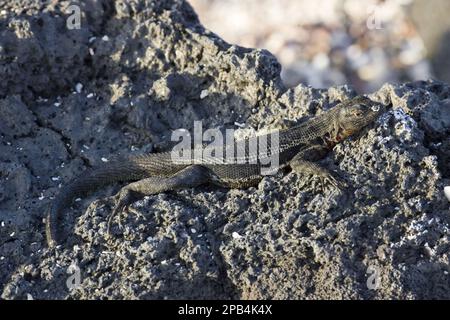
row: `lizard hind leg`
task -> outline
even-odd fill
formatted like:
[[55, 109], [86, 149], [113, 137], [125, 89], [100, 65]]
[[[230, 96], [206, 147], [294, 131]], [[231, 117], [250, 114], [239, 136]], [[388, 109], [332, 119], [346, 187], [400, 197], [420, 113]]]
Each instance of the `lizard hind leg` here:
[[114, 196], [115, 202], [115, 207], [111, 214], [107, 217], [107, 234], [109, 237], [113, 219], [121, 212], [129, 205], [130, 205], [137, 195], [142, 197], [148, 195], [156, 194], [172, 190], [195, 187], [199, 185], [207, 183], [211, 181], [211, 175], [208, 168], [198, 165], [192, 165], [181, 170], [175, 174], [169, 177], [150, 177], [129, 184], [124, 187]]

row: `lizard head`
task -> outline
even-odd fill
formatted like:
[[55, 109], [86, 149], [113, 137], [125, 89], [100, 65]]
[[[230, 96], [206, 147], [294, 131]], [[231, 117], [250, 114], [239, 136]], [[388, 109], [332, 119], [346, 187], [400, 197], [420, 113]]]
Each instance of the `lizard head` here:
[[339, 134], [336, 140], [341, 140], [349, 136], [359, 132], [365, 127], [376, 120], [381, 113], [384, 106], [380, 103], [373, 101], [366, 97], [362, 96], [359, 96], [343, 102], [338, 110], [337, 119], [337, 123]]

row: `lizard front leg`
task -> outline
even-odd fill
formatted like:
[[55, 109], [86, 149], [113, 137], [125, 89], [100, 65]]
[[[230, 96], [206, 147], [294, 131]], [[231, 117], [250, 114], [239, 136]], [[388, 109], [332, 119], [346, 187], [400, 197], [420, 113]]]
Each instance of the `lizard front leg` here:
[[313, 161], [321, 160], [329, 151], [327, 147], [320, 145], [314, 145], [299, 152], [289, 163], [290, 167], [297, 173], [316, 176], [320, 179], [323, 190], [325, 184], [329, 184], [339, 189], [342, 189], [346, 187], [346, 183], [337, 178], [328, 170], [322, 167]]
[[107, 233], [109, 236], [112, 223], [115, 216], [122, 211], [138, 196], [150, 195], [172, 190], [195, 187], [201, 184], [211, 181], [211, 175], [208, 168], [198, 165], [192, 165], [182, 170], [170, 177], [150, 177], [129, 184], [124, 187], [114, 196], [115, 200], [115, 207], [112, 213], [108, 216], [107, 225]]

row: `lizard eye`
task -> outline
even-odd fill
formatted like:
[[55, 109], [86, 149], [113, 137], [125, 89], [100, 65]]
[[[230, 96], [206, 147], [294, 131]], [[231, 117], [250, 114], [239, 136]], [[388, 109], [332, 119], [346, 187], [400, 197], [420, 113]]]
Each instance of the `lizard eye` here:
[[357, 117], [361, 117], [363, 114], [364, 113], [360, 110], [355, 110], [353, 113], [353, 115]]

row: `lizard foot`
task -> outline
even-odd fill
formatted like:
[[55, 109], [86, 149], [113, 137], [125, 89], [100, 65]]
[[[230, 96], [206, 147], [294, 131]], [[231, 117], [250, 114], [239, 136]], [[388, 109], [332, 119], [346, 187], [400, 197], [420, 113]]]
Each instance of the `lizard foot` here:
[[113, 198], [115, 203], [113, 211], [108, 215], [107, 220], [107, 228], [106, 233], [108, 237], [111, 237], [111, 230], [113, 223], [114, 218], [123, 212], [128, 212], [128, 207], [132, 200], [133, 199], [131, 191], [125, 188], [122, 188]]
[[297, 173], [306, 174], [318, 178], [320, 182], [322, 191], [325, 191], [325, 186], [329, 185], [337, 189], [341, 190], [347, 187], [345, 182], [340, 178], [335, 176], [335, 174], [330, 172], [328, 169], [324, 168], [313, 162], [301, 159], [305, 151], [312, 151], [317, 150], [321, 151], [322, 147], [316, 147], [312, 147], [307, 149], [301, 153], [297, 154], [294, 158], [290, 163], [291, 168]]
[[320, 182], [321, 183], [322, 191], [325, 191], [326, 186], [329, 185], [339, 190], [343, 190], [347, 188], [348, 186], [346, 182], [341, 178], [334, 175], [329, 172], [327, 172], [319, 176]]

